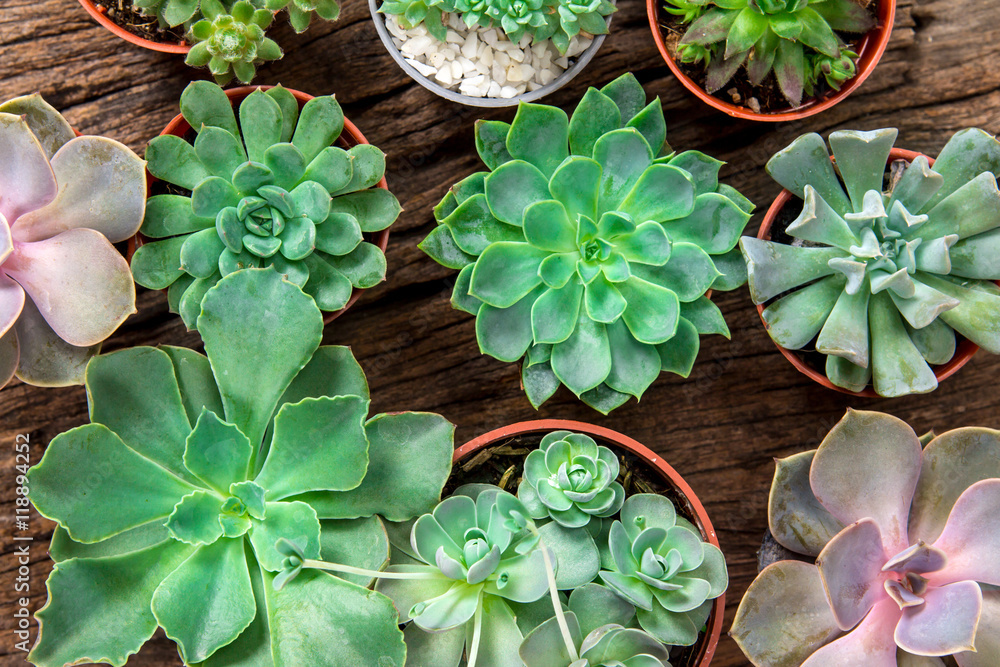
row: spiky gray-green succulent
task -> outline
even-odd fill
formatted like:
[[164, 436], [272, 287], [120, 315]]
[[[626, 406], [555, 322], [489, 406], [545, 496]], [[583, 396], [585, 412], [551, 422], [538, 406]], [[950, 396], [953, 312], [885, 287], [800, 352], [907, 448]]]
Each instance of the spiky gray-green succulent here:
[[385, 157], [378, 148], [365, 144], [346, 149], [336, 146], [345, 122], [341, 108], [333, 96], [313, 98], [300, 109], [293, 95], [280, 86], [251, 93], [239, 106], [239, 124], [227, 95], [215, 84], [195, 81], [184, 90], [180, 104], [183, 116], [198, 133], [193, 143], [171, 134], [152, 139], [146, 153], [150, 174], [187, 191], [191, 195], [163, 194], [149, 198], [141, 233], [155, 240], [140, 247], [132, 258], [132, 269], [137, 283], [152, 289], [167, 289], [171, 308], [180, 314], [189, 328], [195, 328], [203, 294], [222, 277], [248, 267], [271, 267], [306, 291], [324, 312], [344, 308], [354, 289], [369, 288], [385, 278], [386, 263], [381, 248], [363, 239], [363, 234], [383, 230], [394, 222], [401, 209], [393, 194], [377, 186], [385, 171]]
[[859, 392], [871, 383], [878, 395], [893, 396], [933, 391], [938, 383], [932, 366], [948, 363], [955, 355], [957, 334], [992, 352], [1000, 354], [1000, 290], [992, 281], [1000, 279], [1000, 196], [996, 176], [1000, 171], [1000, 142], [980, 129], [961, 130], [952, 137], [932, 166], [924, 155], [909, 162], [889, 159], [898, 131], [886, 129], [872, 132], [838, 131], [829, 136], [835, 166], [820, 135], [804, 135], [771, 159], [766, 168], [776, 181], [805, 201], [800, 215], [784, 230], [796, 241], [791, 245], [746, 237], [740, 242], [748, 265], [750, 294], [756, 304], [768, 304], [762, 313], [772, 339], [787, 350], [814, 349], [826, 356], [825, 375], [837, 386]]
[[678, 17], [686, 29], [678, 45], [678, 58], [681, 62], [703, 65], [706, 75], [705, 87], [710, 94], [720, 90], [744, 67], [751, 85], [760, 86], [772, 72], [783, 95], [793, 107], [801, 104], [804, 95], [812, 95], [821, 77], [833, 90], [839, 90], [843, 83], [854, 76], [858, 54], [853, 52], [840, 34], [863, 34], [877, 25], [869, 11], [853, 0], [665, 0], [665, 11]]
[[647, 104], [644, 91], [633, 75], [626, 74], [599, 90], [590, 88], [571, 118], [556, 107], [521, 103], [513, 123], [482, 121], [476, 125], [476, 146], [489, 171], [478, 172], [457, 183], [434, 210], [438, 225], [419, 246], [437, 262], [460, 271], [453, 291], [453, 306], [476, 315], [476, 331], [481, 351], [503, 361], [522, 361], [522, 380], [529, 399], [537, 408], [563, 383], [586, 403], [606, 414], [633, 396], [639, 398], [662, 370], [688, 376], [699, 350], [699, 333], [730, 335], [720, 311], [705, 295], [708, 290], [731, 290], [745, 282], [745, 268], [736, 245], [754, 206], [743, 196], [717, 179], [721, 163], [697, 151], [673, 152], [666, 143], [666, 126], [659, 98]]

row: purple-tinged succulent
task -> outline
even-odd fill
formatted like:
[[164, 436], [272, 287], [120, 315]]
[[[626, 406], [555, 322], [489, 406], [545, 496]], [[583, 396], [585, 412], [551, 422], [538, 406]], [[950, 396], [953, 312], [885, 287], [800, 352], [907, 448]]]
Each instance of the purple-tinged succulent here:
[[135, 309], [135, 289], [129, 266], [112, 244], [133, 236], [143, 220], [146, 192], [144, 162], [124, 145], [104, 137], [76, 136], [69, 123], [37, 94], [0, 103], [0, 388], [16, 374], [23, 382], [40, 386], [63, 386], [82, 383], [87, 360]]
[[961, 667], [994, 667], [1000, 663], [1000, 551], [1000, 431], [981, 428], [961, 428], [930, 439], [925, 447], [910, 427], [894, 417], [874, 412], [849, 411], [817, 449], [779, 461], [769, 501], [769, 524], [776, 539], [790, 550], [816, 558], [816, 564], [783, 560], [764, 569], [742, 599], [731, 633], [753, 664], [762, 667], [858, 665], [885, 667], [920, 665], [944, 667], [948, 655]]

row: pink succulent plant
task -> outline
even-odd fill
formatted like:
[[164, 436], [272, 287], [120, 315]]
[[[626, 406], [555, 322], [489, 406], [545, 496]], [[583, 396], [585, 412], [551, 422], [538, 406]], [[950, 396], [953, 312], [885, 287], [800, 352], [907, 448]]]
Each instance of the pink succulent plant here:
[[112, 244], [130, 238], [138, 229], [144, 216], [146, 189], [143, 161], [124, 145], [103, 137], [77, 136], [66, 120], [37, 94], [11, 100], [0, 106], [0, 388], [15, 374], [26, 383], [43, 386], [62, 386], [82, 383], [85, 365], [101, 344], [135, 309], [135, 289], [128, 264]]
[[867, 667], [940, 667], [956, 663], [961, 667], [997, 667], [1000, 663], [1000, 573], [1000, 431], [968, 427], [921, 440], [907, 424], [890, 415], [849, 410], [816, 450], [779, 460], [769, 502], [769, 524], [774, 537], [789, 550], [816, 558], [816, 564], [787, 560], [767, 566], [752, 584], [741, 602], [731, 633], [751, 661], [759, 667], [825, 667], [863, 665]]

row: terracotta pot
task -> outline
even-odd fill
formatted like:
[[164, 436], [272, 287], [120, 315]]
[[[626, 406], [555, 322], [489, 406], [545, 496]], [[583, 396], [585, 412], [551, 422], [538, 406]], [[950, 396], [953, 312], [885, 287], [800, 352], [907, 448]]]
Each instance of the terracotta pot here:
[[[854, 396], [873, 398], [880, 397], [871, 386], [858, 393], [835, 385], [828, 379], [823, 371], [808, 363], [800, 351], [788, 350], [775, 343], [779, 350], [792, 364], [799, 371], [825, 387]], [[979, 347], [961, 336], [952, 359], [945, 364], [932, 367], [939, 383], [954, 374], [971, 359]], [[780, 211], [791, 202], [800, 200], [788, 190], [782, 190], [768, 210], [757, 234], [757, 239], [771, 240], [771, 228]], [[901, 149], [893, 148], [890, 154], [889, 162], [902, 159], [911, 162], [921, 154], [917, 152]], [[759, 303], [756, 307], [763, 323], [764, 305]], [[933, 165], [935, 159], [927, 157], [929, 164]], [[764, 323], [766, 329], [768, 324]]]
[[878, 24], [858, 42], [855, 49], [859, 56], [856, 76], [842, 86], [840, 91], [831, 91], [823, 97], [809, 99], [797, 108], [767, 113], [757, 113], [746, 107], [726, 102], [708, 93], [683, 72], [668, 51], [659, 23], [659, 13], [663, 0], [646, 0], [649, 24], [659, 52], [673, 73], [689, 91], [707, 104], [735, 118], [765, 122], [778, 122], [798, 120], [817, 114], [832, 107], [847, 97], [867, 79], [881, 58], [889, 41], [893, 25], [897, 0], [878, 0], [877, 18]]
[[[355, 125], [345, 117], [343, 131], [337, 142], [343, 147], [349, 148], [356, 145], [370, 143]], [[182, 115], [178, 114], [169, 122], [160, 135], [171, 135], [183, 137], [192, 129]], [[266, 90], [274, 86], [246, 86], [225, 90], [234, 107], [257, 89]], [[385, 254], [387, 247], [390, 228], [374, 233], [364, 233], [364, 240], [374, 244]], [[348, 302], [342, 309], [332, 312], [324, 312], [324, 323], [328, 324], [341, 315], [359, 299], [364, 289], [354, 288]], [[135, 250], [150, 240], [140, 233], [129, 240], [127, 257], [130, 263]], [[311, 100], [314, 96], [295, 90], [287, 89], [297, 100], [301, 109], [307, 101]], [[147, 192], [151, 192], [152, 185], [158, 181], [146, 170]], [[387, 182], [384, 176], [376, 186], [388, 190]]]
[[156, 42], [145, 39], [128, 31], [109, 18], [104, 7], [99, 7], [90, 0], [78, 0], [90, 16], [102, 26], [124, 40], [141, 47], [151, 50], [166, 53], [185, 54], [190, 50], [191, 46], [185, 43], [176, 43]]
[[[512, 437], [547, 433], [556, 430], [567, 430], [588, 435], [598, 441], [637, 456], [660, 476], [665, 484], [671, 486], [684, 501], [681, 513], [693, 518], [693, 522], [701, 532], [703, 539], [716, 547], [720, 546], [715, 530], [703, 506], [697, 496], [680, 474], [657, 454], [633, 439], [609, 429], [577, 421], [553, 419], [545, 419], [522, 422], [496, 429], [474, 439], [456, 449], [453, 459], [454, 466], [481, 450], [491, 446], [501, 444]], [[693, 664], [699, 667], [709, 667], [719, 642], [722, 629], [726, 597], [724, 593], [715, 599], [707, 624], [707, 631], [697, 645], [697, 659]]]

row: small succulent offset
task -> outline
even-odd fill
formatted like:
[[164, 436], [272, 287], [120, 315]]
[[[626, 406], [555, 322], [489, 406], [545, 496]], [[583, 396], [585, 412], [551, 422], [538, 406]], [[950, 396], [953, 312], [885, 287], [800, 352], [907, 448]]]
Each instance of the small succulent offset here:
[[435, 506], [451, 468], [453, 426], [436, 414], [404, 413], [368, 418], [368, 388], [362, 370], [346, 347], [320, 346], [323, 322], [315, 302], [271, 270], [251, 269], [223, 278], [205, 297], [199, 325], [207, 357], [188, 349], [137, 347], [93, 358], [87, 367], [87, 389], [92, 423], [59, 435], [50, 444], [41, 462], [30, 470], [31, 501], [42, 515], [59, 522], [49, 551], [57, 563], [47, 583], [49, 600], [37, 614], [42, 630], [28, 659], [40, 667], [99, 662], [121, 666], [161, 627], [177, 645], [184, 664], [225, 665], [403, 665], [406, 649], [391, 600], [369, 590], [371, 577], [304, 572], [290, 585], [275, 586], [289, 554], [274, 548], [279, 539], [297, 544], [303, 556], [336, 558], [357, 568], [378, 569], [388, 561], [390, 551], [382, 518], [402, 522]]
[[434, 210], [438, 225], [419, 246], [442, 265], [460, 270], [452, 298], [453, 306], [476, 315], [476, 333], [482, 351], [502, 361], [522, 361], [522, 382], [530, 401], [537, 408], [563, 383], [587, 404], [606, 414], [634, 396], [638, 399], [663, 369], [687, 377], [699, 350], [699, 334], [730, 334], [719, 309], [704, 295], [709, 290], [733, 290], [746, 280], [745, 267], [736, 245], [754, 206], [734, 189], [718, 182], [720, 162], [696, 151], [673, 153], [666, 144], [666, 126], [659, 98], [647, 105], [643, 88], [629, 73], [598, 90], [591, 87], [570, 119], [556, 107], [522, 103], [512, 124], [483, 120], [476, 125], [476, 148], [489, 171], [478, 172], [457, 183]]
[[728, 585], [728, 574], [723, 554], [718, 547], [703, 541], [696, 528], [684, 519], [676, 516], [676, 511], [669, 499], [653, 494], [636, 494], [626, 499], [621, 511], [621, 518], [611, 525], [608, 542], [610, 554], [608, 569], [600, 571], [600, 578], [606, 585], [637, 608], [637, 619], [642, 629], [657, 640], [666, 644], [686, 646], [694, 644], [711, 611], [712, 601], [724, 593]]
[[37, 94], [0, 103], [0, 388], [15, 375], [24, 382], [39, 386], [63, 386], [82, 383], [85, 366], [101, 345], [135, 309], [135, 289], [127, 263], [112, 244], [132, 237], [142, 221], [146, 195], [144, 162], [124, 145], [103, 137], [76, 135], [66, 120]]
[[768, 304], [762, 313], [772, 339], [786, 349], [803, 349], [815, 340], [815, 349], [826, 355], [826, 376], [837, 386], [860, 392], [871, 380], [878, 395], [893, 396], [933, 391], [938, 384], [931, 366], [949, 362], [956, 352], [956, 332], [991, 352], [1000, 354], [1000, 290], [990, 281], [1000, 279], [1000, 195], [995, 174], [1000, 173], [1000, 142], [976, 128], [957, 132], [931, 167], [927, 157], [889, 163], [896, 129], [869, 132], [841, 131], [830, 135], [835, 167], [819, 134], [804, 135], [772, 158], [766, 167], [774, 179], [805, 202], [800, 216], [785, 229], [796, 240], [791, 246], [747, 237], [740, 242], [748, 265], [750, 294], [756, 304]]
[[267, 9], [258, 9], [249, 0], [238, 0], [228, 12], [220, 0], [203, 0], [200, 7], [204, 17], [191, 26], [189, 33], [194, 43], [185, 60], [188, 65], [195, 67], [207, 66], [219, 85], [225, 85], [235, 76], [241, 83], [250, 84], [256, 73], [256, 65], [265, 61], [280, 59], [283, 53], [275, 41], [265, 36], [264, 30], [269, 27], [275, 14]]
[[759, 86], [772, 71], [782, 93], [792, 106], [800, 106], [804, 94], [811, 95], [821, 75], [832, 89], [839, 90], [843, 82], [854, 76], [857, 54], [850, 50], [838, 33], [866, 33], [876, 25], [869, 11], [853, 0], [665, 0], [666, 11], [679, 17], [687, 27], [678, 47], [679, 58], [682, 62], [705, 65], [706, 73], [706, 89], [711, 93], [724, 87], [743, 66], [752, 85]]
[[346, 150], [335, 146], [345, 121], [339, 105], [332, 96], [310, 99], [300, 110], [294, 96], [280, 86], [251, 93], [239, 106], [239, 125], [227, 95], [216, 84], [195, 81], [185, 89], [180, 102], [182, 114], [198, 135], [193, 144], [172, 134], [155, 138], [146, 150], [151, 175], [190, 192], [190, 196], [163, 194], [150, 197], [140, 233], [157, 240], [140, 246], [131, 260], [137, 283], [152, 289], [168, 289], [170, 306], [194, 330], [203, 294], [223, 276], [250, 267], [272, 267], [313, 297], [322, 311], [337, 311], [345, 306], [355, 288], [369, 288], [385, 278], [386, 262], [380, 247], [363, 240], [363, 233], [380, 231], [393, 223], [402, 209], [393, 194], [377, 186], [385, 171], [385, 156], [374, 146], [363, 144]]
[[617, 10], [614, 3], [607, 0], [384, 0], [379, 9], [381, 13], [397, 16], [401, 26], [409, 30], [422, 22], [433, 37], [443, 42], [447, 35], [447, 28], [442, 19], [442, 13], [458, 13], [468, 27], [497, 27], [513, 42], [518, 42], [527, 34], [534, 44], [550, 38], [560, 53], [566, 53], [571, 38], [581, 32], [596, 34], [608, 34], [607, 17]]
[[908, 425], [889, 415], [849, 410], [817, 449], [778, 461], [769, 504], [769, 522], [774, 538], [791, 551], [816, 558], [816, 564], [785, 559], [766, 567], [751, 585], [738, 610], [731, 634], [756, 667], [849, 665], [934, 666], [986, 667], [1000, 664], [1000, 542], [1000, 432], [983, 428], [962, 428], [926, 438], [926, 447]]

